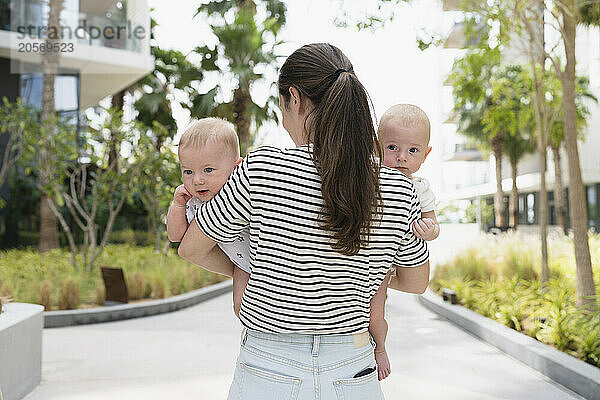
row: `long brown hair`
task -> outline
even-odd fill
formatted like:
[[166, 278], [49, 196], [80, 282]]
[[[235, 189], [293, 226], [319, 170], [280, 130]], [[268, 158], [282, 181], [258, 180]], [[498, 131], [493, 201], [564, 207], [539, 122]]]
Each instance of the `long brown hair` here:
[[372, 225], [381, 210], [382, 200], [379, 185], [379, 173], [383, 153], [374, 128], [369, 97], [366, 90], [354, 74], [353, 66], [341, 50], [331, 44], [320, 43], [303, 46], [288, 57], [280, 71], [278, 83], [279, 92], [284, 99], [284, 107], [288, 106], [290, 98], [289, 88], [294, 87], [304, 96], [311, 100], [314, 106], [304, 121], [308, 142], [313, 144], [312, 157], [321, 178], [324, 205], [321, 214], [321, 228], [332, 232], [333, 243], [332, 247], [340, 253], [350, 255], [355, 254], [368, 243]]

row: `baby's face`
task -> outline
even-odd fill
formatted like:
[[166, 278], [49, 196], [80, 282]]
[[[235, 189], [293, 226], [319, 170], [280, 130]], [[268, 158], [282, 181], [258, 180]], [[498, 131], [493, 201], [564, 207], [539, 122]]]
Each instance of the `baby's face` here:
[[428, 133], [426, 129], [421, 127], [409, 128], [403, 127], [392, 121], [381, 127], [382, 136], [381, 140], [384, 147], [384, 156], [383, 165], [397, 169], [410, 177], [417, 171], [425, 160], [431, 149], [428, 145]]
[[186, 189], [195, 197], [203, 201], [209, 201], [221, 189], [234, 169], [242, 159], [232, 155], [232, 151], [222, 144], [218, 143], [208, 143], [202, 147], [188, 146], [179, 149], [179, 159], [183, 183]]

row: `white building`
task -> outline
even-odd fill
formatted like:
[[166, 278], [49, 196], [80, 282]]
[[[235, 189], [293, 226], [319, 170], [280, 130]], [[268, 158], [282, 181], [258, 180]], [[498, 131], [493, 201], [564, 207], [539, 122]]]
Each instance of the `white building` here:
[[[65, 0], [61, 20], [61, 36], [60, 67], [56, 82], [56, 111], [78, 113], [88, 107], [96, 105], [99, 100], [125, 88], [153, 70], [154, 62], [150, 52], [150, 18], [147, 0]], [[48, 6], [42, 0], [0, 0], [0, 97], [5, 96], [11, 99], [23, 97], [36, 104], [41, 103], [41, 65], [42, 55], [38, 46], [44, 42], [39, 34], [47, 25]]]
[[[101, 99], [118, 92], [134, 83], [154, 69], [154, 60], [150, 53], [150, 18], [147, 0], [65, 0], [60, 24], [61, 28], [60, 63], [55, 82], [55, 108], [57, 113], [76, 126], [80, 126], [80, 116], [86, 108], [96, 106]], [[40, 108], [42, 104], [43, 78], [41, 71], [42, 54], [39, 45], [44, 44], [43, 33], [47, 27], [48, 7], [45, 0], [0, 0], [0, 98], [5, 97], [12, 101], [21, 98], [26, 102]], [[7, 211], [6, 207], [0, 213], [0, 229], [12, 233], [2, 235], [0, 246], [9, 247], [17, 245], [15, 232], [22, 229], [31, 230], [31, 220]], [[6, 145], [9, 136], [3, 134], [0, 138], [0, 153]], [[10, 197], [8, 182], [0, 190], [3, 198]]]
[[[456, 125], [450, 120], [443, 126], [446, 134], [446, 147], [450, 151], [442, 169], [447, 172], [448, 178], [445, 182], [440, 198], [447, 201], [485, 199], [491, 204], [493, 195], [496, 191], [494, 155], [490, 155], [488, 161], [481, 161], [476, 150], [465, 151], [466, 140], [456, 133]], [[589, 227], [600, 228], [600, 158], [598, 154], [600, 147], [600, 104], [588, 103], [591, 114], [584, 135], [585, 139], [579, 142], [579, 154], [588, 207]], [[537, 200], [539, 193], [540, 172], [538, 155], [532, 154], [524, 157], [518, 164], [517, 186], [519, 190], [519, 224], [538, 224]], [[600, 99], [600, 31], [596, 28], [578, 28], [576, 46], [577, 74], [590, 77], [590, 90]], [[460, 1], [456, 0], [443, 1], [443, 8], [447, 20], [457, 21], [449, 34], [442, 52], [459, 51], [467, 46], [461, 21]], [[554, 169], [552, 156], [549, 151], [546, 178], [550, 210], [549, 223], [555, 225], [557, 220], [553, 203]], [[508, 196], [511, 190], [512, 182], [508, 160], [503, 160], [502, 185], [505, 195], [506, 214], [508, 218]], [[451, 88], [444, 89], [443, 101], [445, 111], [449, 116], [453, 103]], [[564, 186], [568, 189], [568, 169], [566, 152], [562, 149], [561, 156]], [[547, 41], [559, 39], [551, 34]], [[447, 66], [449, 71], [452, 65], [451, 61]], [[461, 179], [455, 175], [465, 175]], [[447, 80], [445, 85], [452, 85]]]

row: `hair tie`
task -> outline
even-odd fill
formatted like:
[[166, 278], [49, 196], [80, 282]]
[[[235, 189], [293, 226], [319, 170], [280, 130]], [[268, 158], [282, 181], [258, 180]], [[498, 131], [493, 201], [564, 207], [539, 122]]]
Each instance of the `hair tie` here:
[[333, 75], [334, 81], [337, 80], [337, 79], [341, 73], [345, 72], [349, 72], [345, 69], [341, 68], [336, 70]]

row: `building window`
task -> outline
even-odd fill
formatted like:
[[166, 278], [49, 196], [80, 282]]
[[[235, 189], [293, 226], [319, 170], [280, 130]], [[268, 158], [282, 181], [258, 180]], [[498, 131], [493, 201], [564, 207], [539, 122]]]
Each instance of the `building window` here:
[[10, 30], [11, 28], [10, 19], [11, 15], [10, 10], [10, 0], [0, 0], [0, 30]]
[[531, 193], [527, 195], [527, 223], [530, 224], [534, 224], [535, 222], [535, 194]]
[[597, 229], [596, 223], [598, 215], [597, 214], [598, 206], [597, 208], [598, 202], [598, 196], [597, 189], [595, 185], [591, 185], [586, 188], [588, 212], [588, 227]]
[[554, 192], [552, 192], [554, 191], [548, 192], [548, 224], [551, 225], [556, 225], [557, 223], [556, 208], [554, 198]]
[[[79, 123], [78, 117], [79, 113], [79, 77], [76, 75], [57, 75], [55, 79], [55, 109], [58, 115], [71, 124], [77, 126]], [[42, 105], [43, 85], [43, 75], [38, 73], [24, 73], [21, 77], [21, 96], [24, 102], [41, 109]]]
[[526, 195], [522, 194], [519, 194], [518, 201], [518, 216], [519, 214], [518, 220], [519, 224], [525, 224], [526, 222]]

